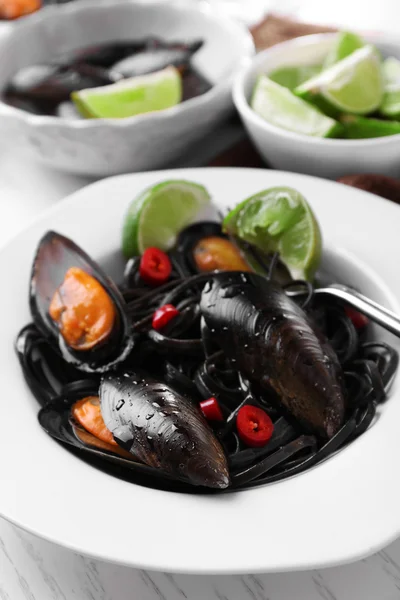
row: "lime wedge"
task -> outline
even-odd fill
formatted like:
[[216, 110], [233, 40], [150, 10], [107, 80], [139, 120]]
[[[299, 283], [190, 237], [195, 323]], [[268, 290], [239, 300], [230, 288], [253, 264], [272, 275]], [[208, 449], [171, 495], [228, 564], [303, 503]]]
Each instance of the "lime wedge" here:
[[367, 114], [377, 109], [382, 102], [384, 89], [380, 60], [373, 46], [369, 45], [355, 51], [349, 56], [298, 87], [295, 92], [298, 96], [312, 102], [316, 101], [320, 98], [342, 112], [360, 114]]
[[328, 68], [342, 60], [360, 48], [364, 47], [365, 43], [363, 41], [357, 34], [351, 32], [344, 31], [337, 33], [335, 41], [324, 62], [324, 68]]
[[225, 232], [232, 234], [266, 252], [279, 252], [281, 259], [288, 269], [294, 279], [303, 279], [312, 280], [321, 260], [322, 245], [320, 228], [310, 207], [304, 197], [294, 189], [286, 187], [275, 187], [263, 191], [245, 200], [229, 213], [223, 221], [223, 228]]
[[312, 77], [318, 74], [321, 70], [321, 66], [317, 65], [306, 66], [288, 67], [282, 67], [275, 70], [268, 74], [269, 79], [282, 86], [292, 90], [294, 89]]
[[381, 105], [379, 111], [381, 114], [392, 119], [396, 119], [400, 118], [400, 83], [395, 84], [390, 84], [386, 86], [384, 97]]
[[386, 84], [400, 84], [400, 61], [394, 57], [389, 57], [383, 61], [382, 65], [383, 73]]
[[380, 107], [379, 112], [386, 117], [393, 119], [397, 119], [400, 118], [400, 61], [393, 57], [389, 57], [383, 62], [382, 66], [385, 83], [385, 91], [382, 103]]
[[134, 199], [130, 205], [124, 220], [122, 235], [122, 248], [124, 255], [128, 258], [142, 253], [146, 248], [155, 246], [165, 251], [170, 249], [174, 245], [177, 235], [183, 228], [192, 223], [199, 211], [210, 202], [210, 196], [206, 188], [196, 183], [183, 180], [169, 180], [147, 189]]
[[82, 115], [87, 118], [124, 118], [144, 113], [166, 109], [180, 103], [182, 95], [182, 84], [179, 71], [173, 67], [168, 67], [163, 70], [150, 74], [126, 79], [110, 85], [73, 92], [71, 98]]
[[400, 122], [361, 117], [353, 115], [344, 115], [341, 119], [344, 126], [344, 132], [343, 137], [350, 139], [360, 139], [381, 137], [393, 135], [400, 133]]
[[318, 137], [331, 137], [337, 135], [338, 131], [340, 127], [336, 121], [324, 115], [314, 107], [296, 96], [289, 90], [272, 81], [266, 75], [260, 75], [255, 86], [251, 103], [252, 109], [265, 120], [279, 127], [302, 134]]

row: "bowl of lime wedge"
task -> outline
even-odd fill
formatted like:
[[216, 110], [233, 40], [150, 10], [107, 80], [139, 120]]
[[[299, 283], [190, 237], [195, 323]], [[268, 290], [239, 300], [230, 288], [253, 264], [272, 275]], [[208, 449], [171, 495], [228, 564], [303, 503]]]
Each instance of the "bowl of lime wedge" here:
[[249, 134], [263, 158], [275, 168], [335, 178], [351, 173], [370, 172], [398, 176], [400, 169], [400, 43], [386, 36], [361, 36], [353, 32], [341, 31], [337, 33], [311, 35], [284, 42], [260, 53], [236, 77], [233, 90], [233, 99]]
[[214, 14], [201, 3], [168, 3], [161, 1], [143, 2], [139, 0], [85, 0], [46, 8], [16, 24], [1, 41], [0, 88], [0, 131], [3, 139], [13, 140], [35, 157], [50, 166], [72, 172], [99, 177], [127, 172], [151, 170], [172, 164], [233, 111], [231, 88], [233, 77], [240, 65], [254, 53], [254, 47], [250, 34], [245, 27]]

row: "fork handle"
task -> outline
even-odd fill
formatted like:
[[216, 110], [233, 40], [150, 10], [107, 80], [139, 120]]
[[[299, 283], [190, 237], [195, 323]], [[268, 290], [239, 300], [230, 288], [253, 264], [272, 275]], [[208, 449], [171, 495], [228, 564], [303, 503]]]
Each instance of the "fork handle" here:
[[373, 321], [377, 323], [398, 337], [400, 337], [400, 318], [393, 312], [389, 310], [350, 287], [343, 285], [336, 284], [325, 288], [316, 289], [314, 293], [333, 296], [342, 300], [368, 317]]

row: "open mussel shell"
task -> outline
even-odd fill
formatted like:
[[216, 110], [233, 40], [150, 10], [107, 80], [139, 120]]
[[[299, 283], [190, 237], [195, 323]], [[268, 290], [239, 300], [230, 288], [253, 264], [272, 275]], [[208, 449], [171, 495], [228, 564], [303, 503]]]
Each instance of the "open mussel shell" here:
[[[118, 289], [112, 281], [102, 270], [99, 265], [88, 256], [82, 249], [69, 239], [53, 231], [49, 231], [40, 241], [33, 264], [31, 276], [29, 301], [33, 321], [41, 333], [50, 341], [56, 343], [64, 359], [82, 371], [91, 372], [105, 372], [113, 368], [127, 357], [133, 346], [133, 339], [129, 322], [125, 309], [125, 302]], [[64, 279], [67, 270], [72, 267], [78, 267], [96, 279], [106, 291], [114, 305], [115, 311], [115, 320], [112, 332], [105, 342], [90, 350], [75, 350], [69, 347], [60, 333], [57, 324], [50, 318], [49, 309], [53, 295]]]
[[117, 443], [144, 463], [176, 479], [186, 481], [194, 485], [222, 489], [229, 486], [229, 477], [227, 460], [222, 447], [196, 405], [190, 400], [166, 384], [138, 371], [118, 376], [108, 376], [102, 380], [99, 391], [102, 415], [107, 428], [111, 431]]
[[173, 254], [175, 259], [180, 263], [180, 265], [184, 270], [186, 275], [191, 275], [200, 272], [196, 264], [193, 253], [194, 249], [198, 242], [207, 237], [221, 237], [226, 238], [226, 236], [222, 233], [221, 224], [213, 221], [203, 221], [192, 224], [181, 231], [178, 237], [175, 250]]
[[148, 45], [148, 41], [144, 40], [132, 41], [126, 41], [122, 40], [115, 42], [107, 43], [96, 46], [90, 46], [74, 50], [64, 57], [64, 62], [71, 64], [84, 62], [84, 63], [107, 68], [126, 57], [139, 52], [143, 52]]
[[166, 49], [151, 49], [147, 51], [129, 56], [118, 62], [113, 65], [112, 70], [126, 78], [138, 76], [147, 74], [162, 70], [169, 66], [173, 66], [183, 71], [187, 68], [190, 58], [186, 50], [182, 49], [177, 50], [165, 48]]
[[127, 78], [143, 75], [164, 69], [169, 66], [174, 66], [182, 72], [186, 70], [194, 53], [202, 46], [202, 42], [198, 41], [188, 44], [162, 42], [158, 40], [149, 41], [145, 48], [137, 52], [126, 54], [125, 57], [113, 64], [112, 69], [116, 72]]
[[117, 447], [112, 450], [107, 449], [106, 445], [89, 433], [76, 423], [71, 415], [71, 406], [78, 400], [88, 395], [96, 394], [98, 392], [94, 389], [83, 389], [65, 397], [61, 397], [42, 408], [38, 415], [39, 424], [47, 434], [67, 447], [78, 456], [87, 460], [95, 466], [111, 474], [130, 481], [164, 489], [173, 489], [177, 482], [165, 473], [150, 467], [136, 460], [134, 456]]
[[85, 89], [111, 84], [122, 78], [110, 70], [88, 64], [80, 63], [67, 66], [63, 65], [39, 65], [27, 67], [19, 71], [11, 81], [6, 91], [6, 99], [11, 103], [18, 101], [30, 102], [39, 109], [45, 112], [54, 110], [55, 106], [61, 102], [69, 101], [72, 92]]
[[98, 46], [91, 46], [72, 51], [63, 57], [62, 62], [66, 64], [84, 63], [105, 68], [113, 67], [117, 63], [129, 57], [148, 53], [163, 52], [167, 50], [171, 52], [175, 52], [175, 57], [179, 57], [187, 62], [194, 53], [198, 51], [203, 44], [203, 40], [196, 40], [192, 42], [165, 41], [152, 37], [139, 40], [121, 40], [114, 42], [102, 44]]

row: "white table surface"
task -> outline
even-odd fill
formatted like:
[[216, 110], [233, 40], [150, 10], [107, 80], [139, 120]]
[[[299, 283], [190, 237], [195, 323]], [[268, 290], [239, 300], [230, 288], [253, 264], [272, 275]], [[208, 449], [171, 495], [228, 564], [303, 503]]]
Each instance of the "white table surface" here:
[[[343, 567], [300, 573], [213, 577], [168, 575], [135, 570], [95, 561], [36, 538], [0, 519], [0, 600], [253, 600], [400, 600], [400, 540], [368, 559]], [[12, 141], [0, 139], [0, 245], [4, 244], [44, 210], [84, 185], [91, 180], [54, 172], [30, 161], [23, 155], [23, 149], [13, 146]], [[367, 30], [386, 30], [400, 33], [400, 0], [352, 0], [281, 0], [268, 3], [281, 12], [290, 13], [309, 21], [330, 23]], [[238, 1], [251, 8], [251, 15], [260, 14], [260, 5], [267, 6], [267, 0], [227, 0], [233, 13], [237, 13]], [[196, 159], [188, 158], [187, 166], [192, 166]], [[238, 132], [233, 130], [229, 134], [233, 141]], [[200, 153], [206, 154], [206, 149], [201, 149]]]

